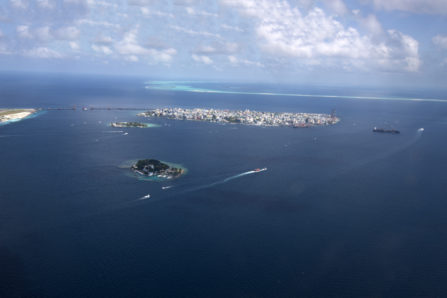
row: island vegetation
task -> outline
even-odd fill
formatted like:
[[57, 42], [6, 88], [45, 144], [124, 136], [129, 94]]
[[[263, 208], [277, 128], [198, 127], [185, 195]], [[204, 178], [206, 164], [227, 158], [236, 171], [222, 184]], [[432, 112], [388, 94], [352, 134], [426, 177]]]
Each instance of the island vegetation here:
[[138, 174], [149, 177], [155, 177], [165, 179], [171, 179], [180, 177], [184, 172], [183, 168], [172, 167], [165, 163], [155, 159], [142, 159], [144, 160], [139, 160], [131, 166], [131, 169]]

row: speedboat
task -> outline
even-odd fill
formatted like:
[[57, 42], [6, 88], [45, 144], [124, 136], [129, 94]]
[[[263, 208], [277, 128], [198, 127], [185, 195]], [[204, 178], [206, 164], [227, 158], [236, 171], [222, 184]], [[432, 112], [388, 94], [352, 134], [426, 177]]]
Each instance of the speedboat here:
[[150, 194], [148, 194], [144, 196], [140, 199], [149, 199], [151, 197]]

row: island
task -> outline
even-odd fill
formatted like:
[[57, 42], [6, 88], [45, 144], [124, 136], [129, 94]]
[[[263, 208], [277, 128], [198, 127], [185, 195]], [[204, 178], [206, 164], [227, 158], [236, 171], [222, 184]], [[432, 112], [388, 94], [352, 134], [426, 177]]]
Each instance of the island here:
[[138, 114], [138, 116], [147, 117], [162, 117], [179, 120], [188, 120], [205, 121], [223, 123], [232, 123], [262, 126], [284, 126], [297, 128], [304, 127], [331, 125], [336, 124], [340, 119], [335, 116], [335, 112], [328, 114], [304, 113], [289, 113], [265, 112], [248, 110], [238, 110], [234, 111], [228, 110], [206, 109], [197, 108], [193, 109], [173, 108], [165, 108], [161, 109], [154, 109]]
[[146, 128], [151, 126], [151, 125], [147, 123], [133, 122], [112, 122], [111, 125], [112, 127], [121, 128], [127, 127], [134, 128]]
[[131, 167], [132, 170], [139, 175], [147, 177], [151, 177], [165, 179], [171, 179], [180, 177], [184, 173], [184, 169], [177, 167], [173, 167], [168, 164], [155, 159], [142, 159], [144, 160], [139, 160], [134, 164]]
[[6, 124], [12, 122], [16, 122], [24, 119], [28, 117], [37, 112], [37, 110], [35, 109], [0, 109], [0, 123]]

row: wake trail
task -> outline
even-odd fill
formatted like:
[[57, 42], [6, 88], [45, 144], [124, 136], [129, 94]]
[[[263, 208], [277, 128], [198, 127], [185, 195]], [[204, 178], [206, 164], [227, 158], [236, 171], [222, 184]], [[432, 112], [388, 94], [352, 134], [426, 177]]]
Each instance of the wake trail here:
[[224, 184], [232, 180], [240, 178], [245, 176], [254, 174], [259, 173], [266, 170], [267, 169], [261, 169], [263, 170], [256, 171], [252, 170], [228, 177], [222, 180], [217, 181], [212, 183], [196, 187], [188, 189], [182, 192], [182, 193], [186, 193], [190, 192], [197, 191], [209, 188], [214, 187], [218, 185]]

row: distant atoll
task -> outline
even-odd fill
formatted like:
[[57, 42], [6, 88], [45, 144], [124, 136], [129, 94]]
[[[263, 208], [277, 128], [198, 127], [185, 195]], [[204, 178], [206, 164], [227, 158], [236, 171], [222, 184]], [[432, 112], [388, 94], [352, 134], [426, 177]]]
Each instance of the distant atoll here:
[[149, 117], [163, 117], [171, 119], [184, 120], [190, 120], [205, 121], [223, 123], [235, 123], [248, 125], [267, 126], [286, 126], [295, 128], [316, 126], [331, 125], [335, 124], [341, 120], [336, 117], [334, 112], [330, 114], [302, 113], [288, 113], [266, 112], [247, 110], [240, 110], [232, 111], [228, 110], [206, 109], [194, 108], [196, 109], [170, 108], [154, 109], [138, 114], [138, 116]]
[[144, 159], [136, 161], [131, 167], [131, 170], [135, 172], [139, 176], [147, 178], [153, 178], [149, 180], [156, 180], [160, 181], [172, 179], [177, 178], [184, 174], [187, 170], [182, 167], [171, 163], [164, 162], [154, 159]]
[[24, 119], [36, 113], [38, 111], [35, 109], [0, 109], [0, 124], [6, 124], [12, 122], [16, 122]]
[[112, 122], [110, 125], [113, 127], [118, 128], [122, 128], [126, 127], [133, 128], [145, 128], [154, 127], [158, 127], [159, 125], [154, 124], [150, 123], [132, 122]]

